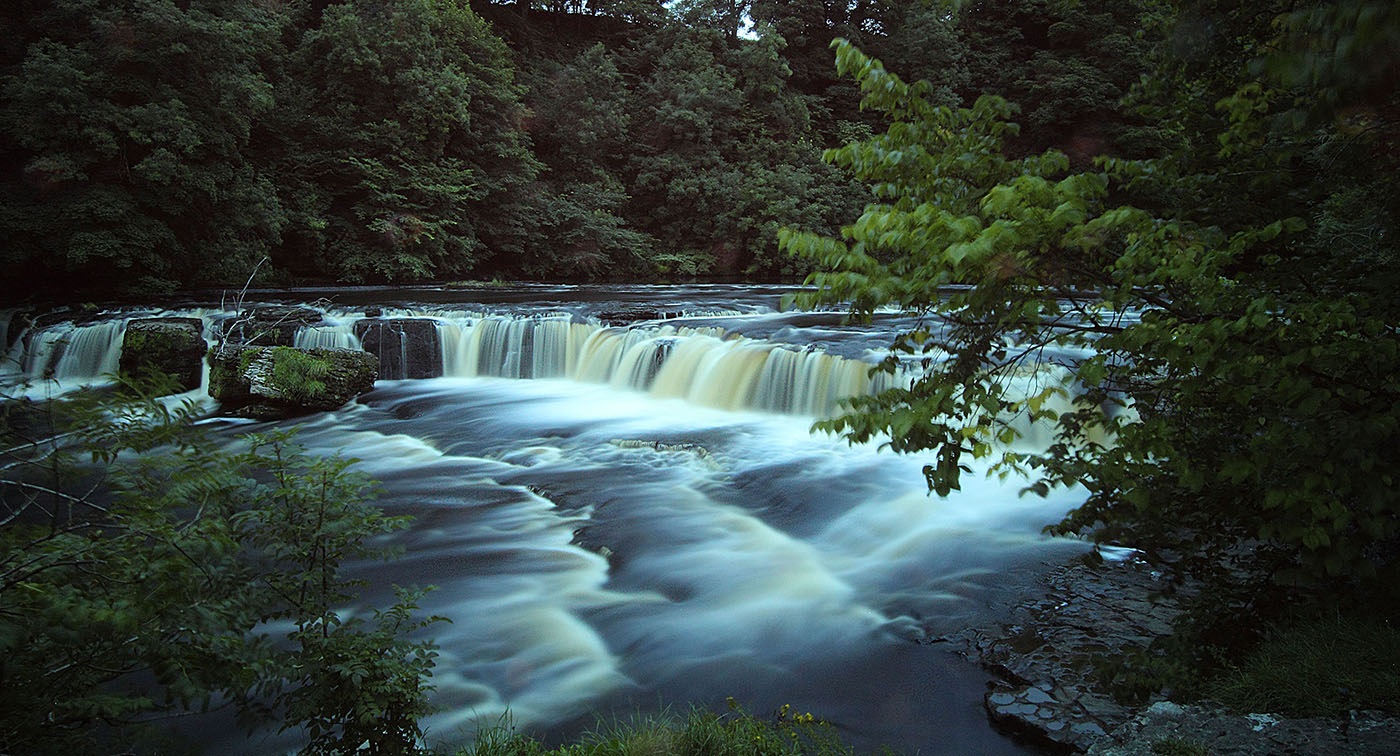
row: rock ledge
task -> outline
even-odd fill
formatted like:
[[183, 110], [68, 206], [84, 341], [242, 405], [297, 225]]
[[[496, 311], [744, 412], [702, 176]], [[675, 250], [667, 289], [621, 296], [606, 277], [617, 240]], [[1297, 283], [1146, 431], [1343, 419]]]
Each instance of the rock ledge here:
[[1099, 684], [1094, 673], [1095, 665], [1134, 649], [1146, 649], [1154, 639], [1166, 634], [1194, 589], [1189, 586], [1171, 592], [1166, 578], [1141, 559], [1131, 558], [1092, 566], [1078, 561], [1057, 567], [1042, 578], [1042, 593], [1013, 607], [1001, 623], [971, 627], [944, 638], [964, 655], [998, 676], [1002, 681], [988, 692], [984, 702], [989, 718], [997, 727], [1026, 736], [1052, 751], [1100, 756], [1159, 756], [1163, 754], [1200, 754], [1254, 756], [1298, 754], [1381, 756], [1400, 753], [1400, 718], [1377, 712], [1355, 712], [1347, 719], [1292, 719], [1266, 714], [1237, 715], [1213, 706], [1184, 706], [1165, 700], [1171, 693], [1163, 690], [1145, 709], [1135, 710], [1117, 703]]

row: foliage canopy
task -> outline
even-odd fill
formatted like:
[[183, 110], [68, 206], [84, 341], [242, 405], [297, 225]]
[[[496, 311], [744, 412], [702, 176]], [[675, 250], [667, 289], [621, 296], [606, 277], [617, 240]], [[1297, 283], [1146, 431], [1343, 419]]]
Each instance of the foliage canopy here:
[[[1248, 595], [1393, 570], [1398, 507], [1393, 493], [1400, 384], [1399, 312], [1381, 284], [1397, 273], [1394, 178], [1395, 89], [1355, 88], [1347, 65], [1393, 50], [1397, 16], [1373, 3], [1303, 7], [1255, 30], [1258, 44], [1224, 52], [1204, 74], [1190, 61], [1143, 83], [1139, 106], [1167, 115], [1166, 135], [1185, 149], [1148, 162], [1101, 157], [1092, 171], [1070, 172], [1067, 155], [1054, 150], [1016, 158], [1005, 156], [1015, 109], [999, 97], [981, 97], [968, 109], [931, 102], [929, 83], [907, 84], [843, 39], [835, 42], [838, 69], [859, 83], [863, 105], [892, 121], [886, 132], [825, 154], [870, 183], [876, 201], [839, 238], [784, 231], [781, 245], [821, 266], [805, 304], [848, 302], [862, 316], [889, 304], [922, 314], [926, 324], [900, 336], [886, 370], [908, 361], [920, 368], [911, 386], [853, 402], [853, 412], [822, 426], [862, 441], [882, 434], [896, 451], [934, 451], [925, 473], [934, 492], [955, 490], [968, 462], [1021, 435], [1027, 421], [1053, 424], [1053, 440], [1041, 450], [1013, 449], [994, 460], [993, 470], [1029, 472], [1034, 492], [1080, 484], [1089, 499], [1055, 528], [1192, 554], [1191, 570], [1218, 574], [1232, 563], [1252, 568]], [[1327, 210], [1345, 205], [1372, 224], [1365, 233]], [[1367, 271], [1361, 275], [1353, 251], [1338, 245], [1340, 226], [1366, 256]], [[1320, 32], [1346, 43], [1318, 51], [1300, 40]], [[1218, 107], [1207, 113], [1194, 105], [1202, 90], [1219, 92]], [[1169, 9], [1178, 25], [1200, 8], [1185, 2]], [[1372, 20], [1352, 30], [1340, 23], [1349, 14]]]

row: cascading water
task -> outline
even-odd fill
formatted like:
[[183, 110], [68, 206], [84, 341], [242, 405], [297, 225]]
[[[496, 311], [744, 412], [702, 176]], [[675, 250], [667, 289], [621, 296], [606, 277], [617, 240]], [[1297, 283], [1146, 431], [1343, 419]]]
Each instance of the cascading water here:
[[62, 387], [74, 387], [99, 382], [104, 375], [115, 372], [118, 368], [126, 319], [118, 318], [79, 325], [64, 323], [39, 330], [28, 337], [21, 336], [5, 357], [5, 369], [10, 381], [31, 383], [52, 380]]
[[[391, 585], [438, 585], [423, 601], [423, 612], [452, 619], [426, 631], [439, 644], [430, 739], [459, 743], [508, 712], [519, 727], [563, 737], [591, 725], [593, 715], [691, 704], [716, 706], [732, 695], [760, 715], [786, 703], [826, 718], [866, 750], [886, 743], [906, 752], [1008, 754], [1026, 751], [990, 730], [980, 704], [988, 676], [926, 640], [956, 630], [1014, 593], [1041, 563], [1083, 550], [1083, 545], [1039, 534], [1083, 495], [1060, 491], [1048, 499], [1019, 497], [1023, 481], [968, 476], [961, 491], [946, 499], [929, 499], [918, 461], [808, 432], [812, 419], [835, 411], [841, 398], [880, 390], [902, 379], [868, 370], [888, 342], [888, 325], [846, 326], [837, 314], [788, 314], [778, 310], [779, 291], [657, 289], [604, 293], [665, 312], [706, 312], [701, 316], [605, 327], [595, 315], [609, 305], [563, 289], [538, 309], [501, 290], [499, 300], [382, 310], [381, 318], [432, 318], [441, 348], [441, 378], [389, 381], [338, 411], [281, 423], [301, 425], [297, 440], [314, 453], [344, 454], [381, 483], [380, 504], [389, 515], [411, 515], [415, 524], [392, 539], [405, 555], [395, 562], [354, 561], [346, 569], [374, 586], [365, 600], [383, 604]], [[100, 330], [85, 332], [71, 364], [62, 362], [81, 326], [41, 328], [17, 341], [10, 354], [25, 367], [13, 375], [101, 374], [124, 320], [144, 313], [123, 313]], [[297, 346], [356, 348], [361, 312], [347, 305], [327, 309], [325, 322], [296, 332]], [[218, 737], [199, 731], [217, 753], [281, 753], [295, 746], [290, 735], [259, 734], [256, 746], [233, 727]], [[232, 439], [248, 425], [210, 426]], [[206, 324], [233, 316], [212, 311]]]
[[358, 350], [362, 349], [361, 340], [355, 334], [348, 323], [334, 323], [321, 326], [311, 326], [299, 328], [295, 334], [293, 346], [297, 348], [306, 349], [320, 348], [325, 349], [345, 349]]
[[454, 377], [491, 376], [514, 378], [552, 378], [572, 375], [583, 340], [596, 327], [572, 322], [566, 318], [527, 318], [483, 317], [471, 323], [458, 325], [449, 321], [439, 327], [444, 349], [445, 374]]
[[443, 340], [446, 375], [454, 377], [567, 378], [584, 382], [603, 383], [725, 409], [755, 409], [792, 414], [825, 415], [836, 410], [842, 398], [879, 391], [895, 382], [886, 374], [871, 375], [869, 364], [812, 350], [799, 350], [743, 337], [728, 338], [724, 328], [658, 326], [621, 328], [575, 323], [563, 318], [519, 319], [491, 317], [463, 325], [447, 322], [439, 327]]
[[[720, 327], [658, 326], [607, 327], [565, 315], [542, 317], [397, 310], [392, 317], [434, 320], [439, 337], [444, 377], [565, 378], [584, 382], [601, 383], [724, 409], [754, 409], [782, 413], [824, 416], [836, 411], [842, 398], [881, 391], [899, 380], [882, 373], [871, 374], [868, 362], [737, 336]], [[63, 388], [91, 385], [117, 369], [126, 317], [83, 325], [63, 324], [42, 329], [11, 349], [10, 359], [25, 381], [53, 378]], [[360, 317], [332, 310], [321, 323], [296, 329], [292, 344], [298, 348], [363, 349], [354, 326]], [[210, 320], [231, 320], [235, 314], [199, 310], [162, 313], [168, 315], [195, 315]], [[397, 365], [408, 365], [407, 339], [398, 339]]]

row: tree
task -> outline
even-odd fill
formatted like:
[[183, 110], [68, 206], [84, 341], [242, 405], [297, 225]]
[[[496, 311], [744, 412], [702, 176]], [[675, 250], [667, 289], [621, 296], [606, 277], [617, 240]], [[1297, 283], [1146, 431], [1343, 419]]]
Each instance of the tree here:
[[858, 91], [835, 74], [830, 65], [829, 45], [836, 37], [845, 38], [871, 54], [900, 61], [905, 70], [942, 88], [941, 93], [951, 106], [966, 89], [966, 42], [958, 36], [956, 17], [945, 2], [830, 2], [826, 0], [801, 0], [797, 2], [754, 1], [750, 13], [760, 23], [770, 24], [787, 43], [783, 56], [791, 71], [790, 89], [806, 97], [821, 144], [827, 146], [848, 142], [855, 130], [878, 126], [873, 116], [857, 111]]
[[513, 268], [533, 277], [552, 275], [595, 277], [607, 274], [650, 272], [646, 260], [656, 240], [629, 227], [621, 215], [627, 197], [623, 179], [629, 139], [631, 99], [620, 71], [604, 46], [598, 42], [565, 65], [541, 76], [548, 64], [544, 60], [528, 68], [537, 73], [528, 97], [534, 114], [527, 124], [537, 155], [547, 167], [537, 187], [538, 240], [531, 255], [516, 262]]
[[296, 208], [289, 243], [273, 260], [292, 270], [329, 271], [342, 280], [413, 280], [466, 274], [493, 256], [525, 256], [529, 231], [527, 187], [540, 169], [521, 127], [524, 113], [506, 48], [466, 3], [455, 0], [354, 0], [325, 7], [319, 23], [304, 33], [280, 97], [287, 109], [282, 117], [290, 207]]
[[818, 162], [806, 101], [791, 94], [785, 85], [790, 72], [780, 53], [785, 43], [769, 26], [760, 24], [757, 39], [730, 42], [720, 31], [674, 24], [651, 36], [634, 54], [641, 79], [632, 96], [641, 115], [633, 124], [626, 216], [634, 226], [657, 237], [670, 264], [705, 267], [716, 273], [748, 272], [768, 275], [794, 271], [793, 262], [776, 259], [772, 252], [777, 225], [798, 221], [832, 228], [838, 213], [853, 208], [854, 188]]
[[737, 40], [739, 32], [743, 30], [747, 19], [750, 4], [749, 0], [683, 0], [676, 4], [676, 11], [686, 24], [694, 28], [703, 28], [719, 30], [730, 40]]
[[[935, 453], [924, 470], [931, 489], [941, 495], [956, 489], [970, 459], [991, 458], [993, 471], [1032, 475], [1028, 491], [1043, 494], [1053, 486], [1084, 486], [1089, 498], [1055, 529], [1182, 551], [1185, 569], [1224, 580], [1230, 564], [1248, 568], [1245, 600], [1396, 570], [1396, 559], [1382, 546], [1397, 535], [1397, 503], [1391, 492], [1400, 418], [1396, 304], [1365, 282], [1350, 278], [1347, 254], [1319, 245], [1307, 228], [1306, 192], [1275, 198], [1268, 212], [1203, 218], [1189, 206], [1115, 207], [1111, 185], [1137, 192], [1161, 175], [1181, 176], [1171, 161], [1102, 160], [1096, 172], [1069, 173], [1069, 158], [1056, 150], [1011, 160], [1003, 154], [1015, 109], [999, 97], [980, 97], [970, 108], [952, 109], [930, 103], [928, 83], [907, 84], [846, 42], [837, 42], [837, 68], [860, 84], [863, 104], [893, 121], [885, 133], [826, 154], [871, 184], [876, 200], [838, 239], [789, 231], [780, 236], [784, 249], [819, 263], [806, 304], [848, 302], [858, 316], [892, 304], [924, 316], [924, 324], [896, 338], [895, 353], [922, 366], [908, 386], [852, 401], [852, 413], [819, 425], [861, 441], [885, 434], [896, 451]], [[1297, 157], [1296, 144], [1319, 138], [1339, 154], [1382, 161], [1361, 175], [1373, 187], [1390, 186], [1394, 157], [1380, 152], [1393, 132], [1394, 90], [1385, 91], [1366, 139], [1347, 140], [1345, 120], [1289, 128], [1252, 94], [1264, 87], [1285, 87], [1272, 96], [1290, 103], [1316, 103], [1318, 90], [1334, 86], [1325, 76], [1289, 81], [1268, 77], [1266, 63], [1236, 71], [1237, 93], [1219, 103], [1228, 117], [1227, 131], [1182, 134], [1192, 144], [1223, 144], [1214, 175], [1229, 188], [1228, 169], [1252, 169], [1259, 153], [1236, 150], [1237, 140], [1280, 144], [1263, 159], [1285, 163]], [[1336, 17], [1317, 5], [1250, 49], [1290, 49], [1310, 22], [1337, 34]], [[1029, 421], [1049, 423], [1054, 439], [1038, 452], [1007, 448]], [[1374, 240], [1373, 273], [1386, 281], [1397, 271], [1393, 233]], [[1394, 34], [1363, 28], [1352, 39], [1357, 44], [1392, 45]], [[1199, 175], [1192, 187], [1209, 192], [1211, 175]], [[1205, 203], [1223, 207], [1227, 197], [1205, 196]], [[1376, 24], [1394, 24], [1395, 13], [1384, 12]]]
[[1151, 48], [1135, 37], [1146, 12], [1142, 1], [978, 0], [957, 4], [954, 24], [965, 48], [964, 58], [966, 103], [981, 94], [997, 94], [1021, 107], [1022, 132], [1011, 149], [1028, 153], [1053, 147], [1068, 153], [1074, 166], [1085, 167], [1095, 155], [1127, 153], [1136, 158], [1153, 155], [1158, 146], [1155, 133], [1119, 103], [1146, 70], [1143, 58]]
[[39, 5], [14, 36], [25, 41], [21, 60], [8, 60], [1, 76], [0, 132], [8, 146], [0, 154], [9, 168], [0, 184], [0, 232], [7, 236], [3, 264], [37, 266], [38, 278], [101, 280], [128, 290], [160, 290], [182, 283], [223, 281], [246, 271], [278, 241], [286, 218], [269, 173], [247, 155], [252, 125], [273, 107], [272, 86], [264, 72], [286, 18], [276, 4], [123, 0], [98, 4], [82, 0], [57, 0]]

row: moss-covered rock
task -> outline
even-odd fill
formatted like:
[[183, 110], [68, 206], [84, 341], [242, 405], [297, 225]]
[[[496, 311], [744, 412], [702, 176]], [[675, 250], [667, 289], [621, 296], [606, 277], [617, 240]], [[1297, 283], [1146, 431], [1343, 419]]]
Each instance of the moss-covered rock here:
[[238, 416], [265, 419], [281, 418], [311, 412], [337, 409], [372, 387], [378, 376], [378, 359], [366, 352], [351, 350], [245, 346], [228, 348], [211, 356], [210, 396], [220, 401], [225, 412]]
[[251, 401], [248, 380], [243, 376], [253, 360], [263, 351], [263, 347], [225, 347], [211, 349], [208, 358], [210, 369], [208, 391], [211, 397], [217, 400], [226, 408], [242, 406]]
[[196, 318], [171, 318], [135, 319], [126, 325], [119, 367], [123, 373], [138, 374], [148, 371], [158, 371], [174, 378], [178, 391], [185, 391], [200, 387], [202, 363], [207, 347], [202, 335], [203, 322]]

